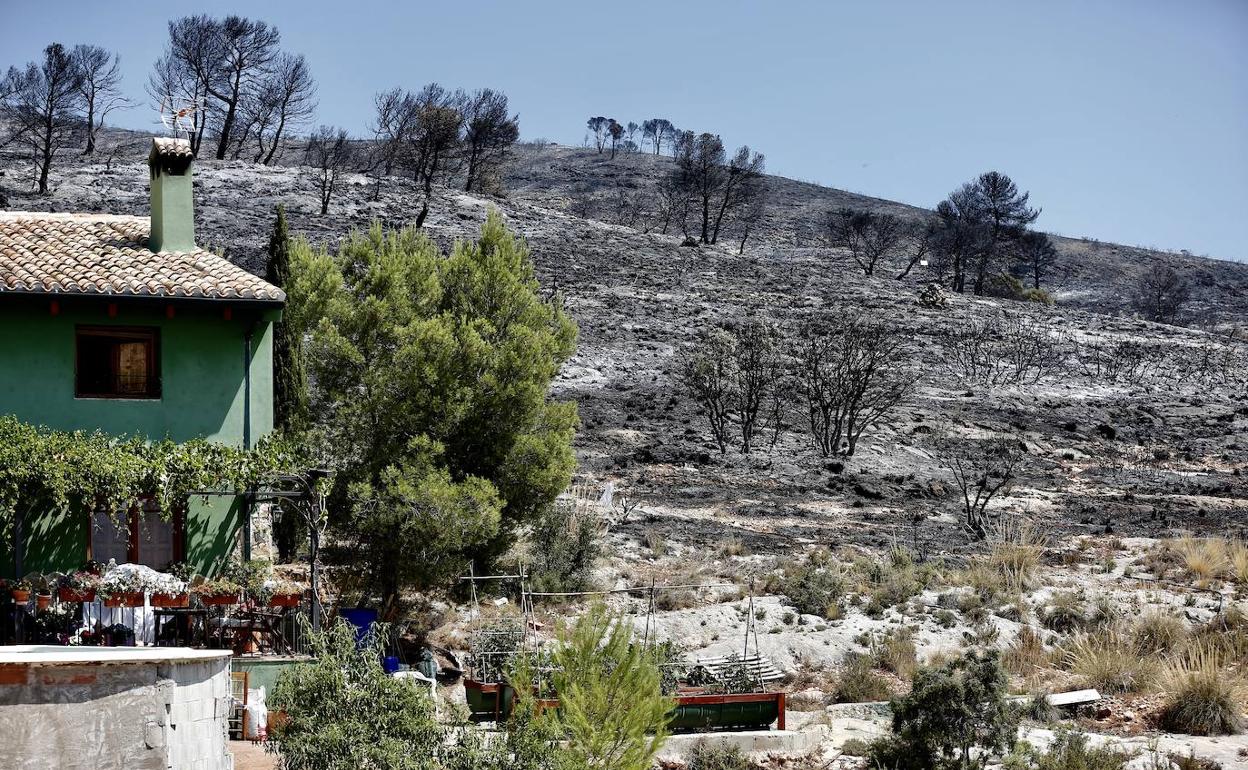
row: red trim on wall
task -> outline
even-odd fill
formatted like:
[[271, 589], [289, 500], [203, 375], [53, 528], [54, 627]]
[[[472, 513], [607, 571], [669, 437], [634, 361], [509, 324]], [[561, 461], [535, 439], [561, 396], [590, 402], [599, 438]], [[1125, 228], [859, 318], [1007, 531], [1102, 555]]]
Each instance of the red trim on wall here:
[[107, 306], [107, 313], [110, 318], [115, 318], [118, 313], [118, 305], [115, 303], [109, 303]]
[[60, 310], [59, 301], [54, 300], [50, 302], [50, 313], [53, 317], [59, 315]]

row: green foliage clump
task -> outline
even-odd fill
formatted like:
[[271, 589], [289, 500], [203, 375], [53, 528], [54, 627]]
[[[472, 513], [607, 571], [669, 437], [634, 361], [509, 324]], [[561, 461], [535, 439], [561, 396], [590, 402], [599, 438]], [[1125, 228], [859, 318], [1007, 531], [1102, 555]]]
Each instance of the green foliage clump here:
[[166, 517], [171, 517], [193, 490], [211, 489], [242, 492], [276, 470], [291, 468], [295, 461], [291, 448], [277, 439], [265, 439], [255, 449], [245, 450], [197, 439], [177, 444], [171, 440], [151, 441], [141, 436], [117, 437], [98, 432], [67, 432], [29, 425], [11, 416], [0, 416], [0, 537], [9, 535], [17, 507], [87, 511], [101, 509], [123, 513], [146, 498], [155, 500]]
[[973, 652], [940, 666], [920, 669], [915, 675], [911, 692], [892, 701], [892, 734], [872, 743], [869, 756], [876, 766], [900, 770], [968, 770], [985, 767], [989, 756], [1004, 754], [1014, 742], [1020, 719], [1019, 712], [1006, 701], [1007, 680], [995, 650], [982, 655]]
[[504, 732], [488, 741], [464, 722], [438, 720], [429, 690], [411, 680], [389, 677], [380, 664], [386, 626], [375, 624], [361, 645], [356, 643], [354, 627], [338, 622], [322, 633], [306, 631], [314, 660], [289, 667], [280, 675], [269, 700], [270, 713], [283, 712], [283, 718], [271, 718], [265, 750], [280, 755], [282, 770], [359, 770], [364, 767], [391, 770], [580, 770], [586, 766], [569, 762], [557, 743], [560, 735], [551, 717], [538, 714], [532, 694], [523, 691]]
[[1131, 754], [1108, 747], [1090, 747], [1087, 734], [1066, 728], [1058, 728], [1052, 743], [1046, 751], [1040, 751], [1028, 745], [1008, 757], [1005, 763], [1006, 770], [1122, 770], [1132, 758]]
[[476, 241], [458, 241], [446, 256], [429, 237], [413, 228], [385, 232], [380, 224], [347, 237], [333, 256], [298, 239], [292, 244], [288, 318], [293, 326], [308, 335], [307, 362], [315, 388], [312, 394], [313, 429], [340, 473], [329, 500], [332, 521], [363, 544], [362, 568], [388, 603], [404, 588], [430, 585], [464, 568], [469, 557], [492, 557], [505, 550], [519, 524], [533, 521], [569, 484], [574, 464], [571, 443], [577, 420], [575, 404], [550, 401], [549, 386], [562, 363], [575, 351], [576, 327], [557, 301], [541, 298], [528, 246], [506, 228], [501, 216], [492, 210]]
[[815, 567], [807, 565], [786, 576], [780, 586], [780, 591], [800, 613], [814, 615], [829, 619], [834, 619], [840, 616], [840, 603], [846, 592], [848, 585], [844, 575], [834, 567]]
[[533, 589], [537, 591], [585, 591], [593, 588], [593, 569], [603, 550], [601, 539], [603, 522], [595, 507], [578, 505], [575, 500], [560, 498], [542, 512], [532, 528], [532, 564], [530, 572]]
[[834, 702], [842, 703], [876, 702], [886, 700], [891, 696], [887, 681], [875, 671], [871, 657], [856, 653], [848, 653], [843, 660], [834, 695]]
[[314, 661], [289, 667], [281, 673], [269, 698], [269, 709], [283, 711], [286, 717], [271, 724], [266, 748], [281, 755], [284, 770], [354, 770], [367, 767], [388, 768], [395, 770], [433, 770], [433, 759], [443, 751], [443, 728], [438, 724], [428, 692], [410, 680], [390, 678], [381, 667], [380, 633], [373, 633], [366, 644], [357, 645], [352, 626], [339, 622], [321, 634], [309, 634]]
[[668, 726], [675, 703], [661, 693], [661, 675], [653, 660], [640, 646], [633, 643], [632, 625], [597, 604], [578, 620], [572, 629], [563, 633], [560, 646], [553, 655], [554, 682], [560, 703], [558, 721], [568, 740], [563, 752], [574, 767], [611, 768], [618, 770], [648, 770], [669, 734]]

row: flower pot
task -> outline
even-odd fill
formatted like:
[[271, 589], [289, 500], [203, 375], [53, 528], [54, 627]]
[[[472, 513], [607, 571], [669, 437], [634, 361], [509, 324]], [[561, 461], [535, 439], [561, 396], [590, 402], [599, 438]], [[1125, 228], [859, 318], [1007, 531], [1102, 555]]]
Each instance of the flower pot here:
[[302, 598], [300, 594], [294, 593], [288, 594], [276, 594], [269, 599], [268, 606], [273, 607], [294, 607], [299, 605]]
[[14, 602], [20, 605], [23, 605], [29, 602], [30, 596], [30, 591], [26, 590], [12, 589], [11, 594]]
[[104, 599], [104, 606], [113, 608], [120, 607], [141, 607], [144, 603], [144, 594], [141, 592], [128, 592], [122, 593], [114, 594]]
[[233, 605], [238, 603], [239, 597], [235, 594], [221, 594], [217, 595], [200, 595], [199, 598], [202, 603], [207, 606], [218, 606]]
[[47, 610], [51, 602], [51, 594], [36, 594], [36, 607], [38, 612], [42, 612]]
[[185, 592], [177, 594], [173, 594], [155, 593], [151, 595], [150, 602], [152, 607], [184, 607], [189, 606], [189, 594]]
[[89, 603], [95, 600], [96, 591], [92, 588], [80, 589], [75, 589], [67, 587], [60, 587], [58, 590], [59, 600], [62, 602], [84, 602]]

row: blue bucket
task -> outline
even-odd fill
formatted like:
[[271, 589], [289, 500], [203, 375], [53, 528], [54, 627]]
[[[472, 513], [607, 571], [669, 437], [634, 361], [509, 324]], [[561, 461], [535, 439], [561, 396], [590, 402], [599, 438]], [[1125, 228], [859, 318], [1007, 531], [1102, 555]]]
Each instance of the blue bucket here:
[[398, 656], [384, 656], [382, 663], [384, 671], [388, 674], [392, 674], [398, 671], [400, 666], [400, 662]]
[[378, 611], [374, 609], [359, 608], [355, 609], [340, 609], [339, 616], [355, 627], [355, 636], [357, 644], [361, 643], [370, 628], [378, 619]]

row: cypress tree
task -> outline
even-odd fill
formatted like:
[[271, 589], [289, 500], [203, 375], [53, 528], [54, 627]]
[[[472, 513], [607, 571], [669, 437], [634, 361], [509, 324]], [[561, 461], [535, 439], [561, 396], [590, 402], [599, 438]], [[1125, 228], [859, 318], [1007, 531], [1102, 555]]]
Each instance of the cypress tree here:
[[[308, 405], [307, 385], [302, 350], [302, 334], [285, 318], [276, 324], [273, 348], [274, 382], [274, 425], [277, 430], [288, 433], [300, 430], [305, 424]], [[265, 277], [268, 282], [285, 290], [290, 272], [290, 260], [288, 230], [284, 207], [280, 203], [276, 209], [276, 221], [269, 243]]]
[[[308, 411], [308, 396], [302, 346], [302, 330], [297, 327], [288, 314], [284, 314], [283, 319], [275, 324], [273, 345], [274, 429], [287, 434], [298, 432], [305, 427]], [[280, 203], [276, 208], [276, 221], [269, 241], [265, 277], [266, 281], [286, 291], [290, 276], [290, 248], [287, 223], [284, 207]], [[293, 560], [298, 543], [302, 541], [305, 529], [300, 516], [288, 511], [273, 524], [274, 542], [277, 548], [279, 561], [285, 563]]]

